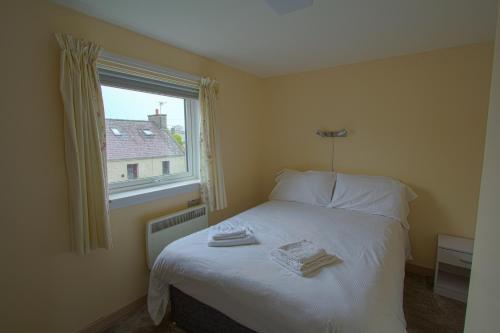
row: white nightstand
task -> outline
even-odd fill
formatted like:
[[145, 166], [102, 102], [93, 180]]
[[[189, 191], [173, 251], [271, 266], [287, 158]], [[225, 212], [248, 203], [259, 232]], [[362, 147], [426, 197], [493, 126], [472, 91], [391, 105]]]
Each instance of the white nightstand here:
[[470, 239], [439, 234], [438, 239], [437, 258], [436, 263], [434, 283], [434, 293], [461, 301], [466, 303], [470, 276], [470, 270], [472, 262], [473, 246], [474, 241]]

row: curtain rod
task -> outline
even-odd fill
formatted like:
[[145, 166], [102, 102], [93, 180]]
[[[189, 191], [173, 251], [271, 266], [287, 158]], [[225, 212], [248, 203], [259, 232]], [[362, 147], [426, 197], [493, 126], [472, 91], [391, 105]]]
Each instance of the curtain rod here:
[[148, 71], [160, 73], [165, 75], [199, 84], [201, 80], [201, 77], [196, 75], [156, 65], [116, 54], [110, 52], [105, 50], [102, 50], [99, 56], [99, 60], [112, 62], [129, 66], [134, 67]]

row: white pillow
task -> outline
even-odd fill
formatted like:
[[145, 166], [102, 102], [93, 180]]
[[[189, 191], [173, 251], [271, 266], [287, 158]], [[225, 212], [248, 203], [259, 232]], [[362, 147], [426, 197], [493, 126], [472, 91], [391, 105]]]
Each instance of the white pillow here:
[[389, 177], [358, 175], [350, 175], [338, 173], [334, 192], [332, 200], [328, 207], [345, 209], [359, 211], [371, 214], [384, 216], [392, 218], [402, 223], [408, 229], [407, 217], [409, 213], [409, 207], [408, 202], [414, 200], [417, 196], [409, 187]]
[[302, 172], [293, 170], [283, 169], [275, 179], [277, 183], [269, 197], [270, 200], [290, 201], [304, 203], [319, 206], [326, 206], [331, 202], [333, 189], [335, 184], [335, 172], [311, 171]]

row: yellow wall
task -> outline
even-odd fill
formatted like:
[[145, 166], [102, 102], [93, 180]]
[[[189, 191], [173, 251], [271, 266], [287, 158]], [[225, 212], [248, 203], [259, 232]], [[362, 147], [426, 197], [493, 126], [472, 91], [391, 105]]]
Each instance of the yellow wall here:
[[58, 88], [59, 62], [59, 49], [53, 36], [53, 32], [67, 32], [101, 43], [108, 51], [158, 65], [215, 78], [220, 82], [219, 114], [225, 175], [230, 206], [221, 213], [211, 216], [212, 223], [257, 204], [261, 198], [258, 178], [259, 137], [254, 135], [261, 128], [256, 114], [262, 110], [262, 81], [253, 76], [134, 33], [44, 1], [2, 1], [0, 9], [1, 71], [0, 126], [1, 164], [0, 215], [1, 223], [0, 326], [0, 332], [73, 332], [137, 299], [146, 293], [148, 275], [146, 270], [144, 224], [150, 218], [184, 207], [189, 199], [197, 197], [196, 193], [113, 211], [111, 219], [114, 248], [109, 251], [97, 251], [85, 257], [79, 257], [69, 252], [69, 236], [63, 144], [63, 111]]
[[266, 147], [262, 175], [265, 180], [263, 196], [272, 188], [274, 173], [284, 167], [303, 169], [330, 169], [331, 140], [315, 136], [316, 129], [320, 127], [332, 130], [346, 127], [352, 131], [349, 137], [336, 140], [335, 164], [338, 171], [392, 176], [408, 184], [420, 195], [412, 205], [410, 217], [413, 252], [416, 264], [431, 268], [434, 264], [436, 236], [438, 232], [470, 237], [474, 234], [476, 212], [482, 161], [493, 46], [489, 43], [435, 51], [427, 53], [392, 58], [316, 71], [265, 79], [266, 105], [265, 125]]
[[329, 168], [330, 142], [313, 135], [317, 127], [336, 129], [345, 126], [352, 130], [352, 136], [337, 143], [337, 167], [341, 171], [391, 175], [410, 184], [421, 197], [412, 205], [411, 221], [416, 263], [429, 267], [433, 264], [435, 235], [438, 231], [467, 236], [473, 235], [483, 147], [492, 49], [490, 44], [476, 45], [274, 78], [264, 80], [115, 26], [42, 1], [19, 0], [1, 3], [0, 22], [2, 72], [0, 105], [1, 183], [1, 221], [0, 332], [72, 332], [144, 295], [147, 287], [145, 256], [144, 223], [150, 218], [184, 207], [187, 201], [199, 195], [194, 193], [113, 211], [111, 219], [114, 248], [109, 251], [97, 251], [83, 258], [70, 253], [63, 145], [62, 107], [58, 89], [59, 53], [53, 32], [68, 32], [100, 43], [109, 51], [158, 65], [216, 78], [220, 82], [219, 117], [225, 174], [230, 206], [225, 211], [210, 216], [212, 223], [239, 212], [264, 200], [272, 186], [273, 173], [283, 167], [310, 169], [325, 169]]
[[500, 266], [498, 262], [499, 253], [500, 217], [499, 201], [500, 195], [500, 152], [499, 148], [500, 138], [500, 14], [500, 7], [497, 22], [494, 62], [488, 119], [485, 154], [480, 195], [474, 252], [465, 328], [465, 332], [469, 333], [484, 332], [498, 332], [499, 328], [498, 317], [500, 310], [500, 284]]

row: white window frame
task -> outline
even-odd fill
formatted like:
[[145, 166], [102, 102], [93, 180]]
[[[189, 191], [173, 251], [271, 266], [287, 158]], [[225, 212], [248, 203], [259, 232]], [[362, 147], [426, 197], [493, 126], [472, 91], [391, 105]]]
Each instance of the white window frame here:
[[[163, 94], [166, 96], [184, 99], [185, 121], [186, 152], [187, 168], [186, 172], [168, 175], [164, 175], [120, 182], [108, 183], [108, 190], [112, 202], [114, 197], [122, 198], [129, 192], [135, 196], [143, 190], [144, 193], [154, 191], [156, 187], [159, 191], [163, 191], [167, 188], [175, 187], [177, 185], [199, 183], [200, 165], [200, 142], [199, 107], [199, 103], [197, 99], [171, 94]], [[151, 73], [154, 69], [160, 75], [171, 72], [170, 70], [162, 69], [155, 66], [150, 66], [123, 57], [119, 57], [122, 63], [126, 62], [126, 66], [136, 65], [140, 69], [147, 68]], [[102, 86], [112, 86], [118, 88], [130, 90], [134, 90], [127, 87], [122, 87], [118, 85], [110, 85], [103, 82]], [[107, 54], [107, 58], [117, 58]], [[148, 92], [146, 88], [139, 91]], [[149, 91], [152, 93], [158, 94], [158, 92]], [[102, 68], [110, 69], [103, 66]]]

